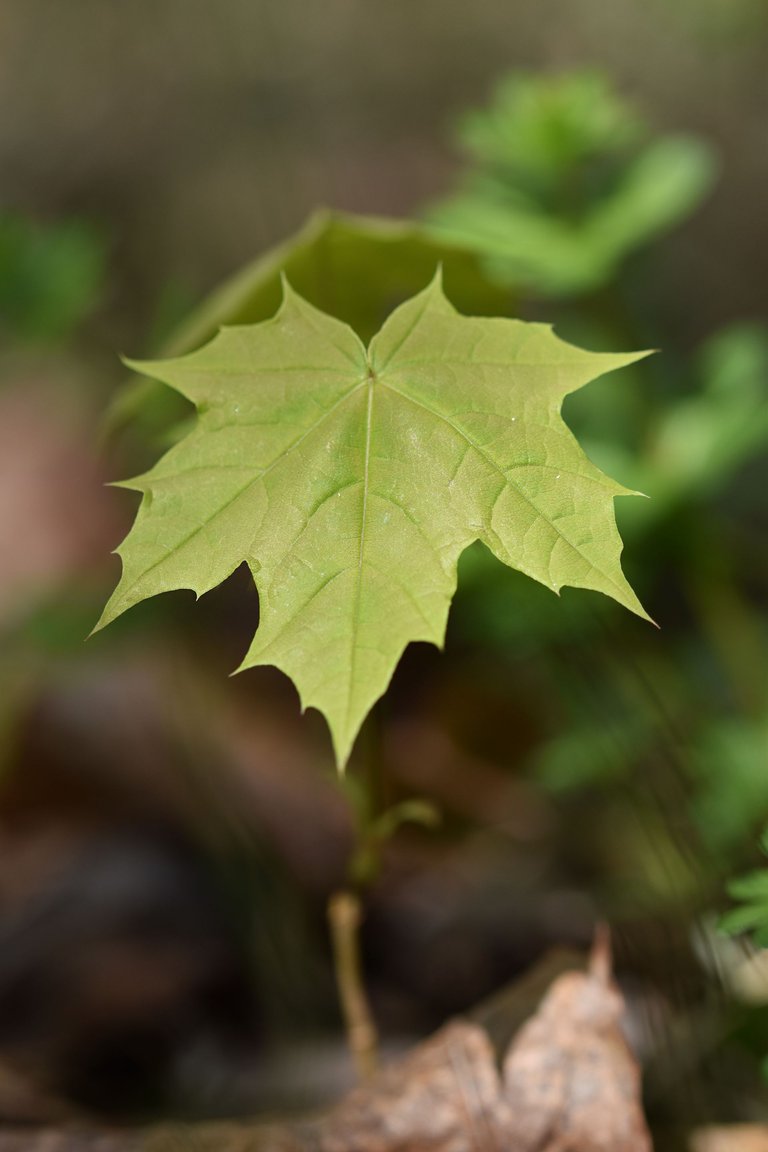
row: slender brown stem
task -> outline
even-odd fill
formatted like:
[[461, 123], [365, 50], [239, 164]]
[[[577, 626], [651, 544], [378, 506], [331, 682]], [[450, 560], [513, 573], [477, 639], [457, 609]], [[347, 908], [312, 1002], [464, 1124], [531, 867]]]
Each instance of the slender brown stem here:
[[349, 1047], [361, 1081], [367, 1079], [376, 1071], [378, 1059], [378, 1034], [371, 1012], [363, 980], [360, 956], [359, 931], [362, 918], [362, 909], [359, 897], [351, 891], [341, 891], [334, 894], [329, 901], [328, 912], [333, 948], [336, 978]]

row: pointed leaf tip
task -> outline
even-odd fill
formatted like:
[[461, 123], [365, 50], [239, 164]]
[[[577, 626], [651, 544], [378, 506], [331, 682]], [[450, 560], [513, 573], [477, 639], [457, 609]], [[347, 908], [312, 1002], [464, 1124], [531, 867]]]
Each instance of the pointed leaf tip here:
[[294, 291], [288, 278], [286, 271], [283, 268], [280, 272], [280, 282], [282, 297], [281, 303], [284, 304], [287, 298], [295, 295]]

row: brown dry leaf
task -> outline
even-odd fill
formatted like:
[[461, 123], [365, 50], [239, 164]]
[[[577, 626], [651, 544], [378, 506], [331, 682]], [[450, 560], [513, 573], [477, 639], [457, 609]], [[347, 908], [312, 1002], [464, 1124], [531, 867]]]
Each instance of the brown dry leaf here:
[[640, 1073], [620, 1027], [625, 1004], [610, 975], [610, 943], [605, 929], [597, 934], [589, 973], [568, 973], [556, 979], [534, 1017], [523, 1026], [509, 1049], [503, 1068], [504, 1094], [514, 1123], [515, 1152], [648, 1152], [652, 1144], [641, 1108]]
[[504, 1130], [506, 1118], [494, 1053], [486, 1032], [478, 1026], [458, 1020], [444, 1028], [402, 1060], [384, 1070], [368, 1085], [355, 1091], [321, 1123], [306, 1133], [311, 1137], [304, 1146], [328, 1152], [441, 1152], [498, 1152], [509, 1147]]
[[759, 1125], [745, 1124], [743, 1125], [713, 1126], [700, 1129], [693, 1133], [690, 1142], [691, 1152], [768, 1152], [768, 1125]]

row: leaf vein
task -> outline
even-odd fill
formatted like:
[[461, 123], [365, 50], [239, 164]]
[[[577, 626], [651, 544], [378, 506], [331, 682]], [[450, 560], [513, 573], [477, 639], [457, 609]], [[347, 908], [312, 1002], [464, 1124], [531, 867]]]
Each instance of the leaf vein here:
[[[530, 496], [513, 480], [507, 476], [503, 468], [477, 443], [445, 414], [427, 405], [390, 384], [385, 384], [390, 390], [426, 412], [434, 418], [441, 420], [476, 451], [480, 457], [502, 476], [507, 484], [511, 485], [520, 496], [542, 520], [549, 525], [558, 538], [582, 560], [587, 562], [592, 570], [599, 572], [602, 577], [619, 591], [620, 587], [612, 577], [586, 558], [583, 554], [552, 522], [541, 510]], [[549, 571], [551, 576], [551, 554]]]
[[[353, 396], [366, 384], [364, 380], [345, 394], [301, 435], [289, 445], [261, 472], [250, 480], [210, 516], [199, 524], [186, 536], [141, 572], [137, 577], [123, 592], [123, 596], [130, 596], [137, 584], [169, 558], [183, 548], [213, 522], [219, 516], [226, 511], [257, 482], [262, 482], [267, 475], [307, 438], [317, 430], [342, 404]], [[151, 485], [145, 492], [151, 492]]]

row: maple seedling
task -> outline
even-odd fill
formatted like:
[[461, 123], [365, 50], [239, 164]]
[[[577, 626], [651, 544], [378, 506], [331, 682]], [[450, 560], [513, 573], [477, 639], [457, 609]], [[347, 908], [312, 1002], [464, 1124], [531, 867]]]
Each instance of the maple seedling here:
[[367, 349], [350, 327], [309, 305], [284, 282], [284, 302], [272, 320], [225, 328], [203, 348], [180, 358], [129, 365], [177, 390], [197, 406], [196, 425], [149, 472], [122, 485], [144, 494], [135, 524], [119, 549], [123, 573], [97, 627], [105, 625], [141, 599], [182, 587], [201, 595], [221, 583], [245, 560], [260, 597], [260, 624], [240, 668], [273, 664], [292, 677], [304, 707], [317, 707], [328, 720], [338, 764], [343, 768], [363, 719], [386, 688], [404, 648], [414, 640], [442, 645], [460, 554], [479, 539], [501, 560], [558, 592], [564, 585], [601, 591], [647, 619], [620, 566], [621, 542], [613, 513], [613, 498], [629, 492], [591, 463], [560, 416], [563, 397], [598, 376], [645, 356], [586, 352], [563, 341], [547, 325], [459, 315], [445, 297], [438, 274], [426, 289], [393, 311]]
[[[460, 315], [444, 295], [439, 271], [428, 287], [393, 311], [367, 348], [352, 328], [306, 302], [283, 280], [283, 302], [273, 319], [223, 328], [207, 345], [179, 358], [128, 365], [178, 391], [197, 407], [195, 425], [146, 473], [121, 485], [143, 493], [135, 524], [119, 549], [123, 573], [97, 627], [102, 627], [141, 599], [184, 587], [202, 596], [246, 562], [258, 589], [261, 621], [240, 668], [274, 664], [294, 681], [304, 707], [316, 707], [327, 717], [339, 769], [343, 769], [366, 714], [385, 691], [404, 648], [412, 641], [443, 643], [461, 552], [479, 540], [500, 560], [559, 592], [564, 585], [599, 590], [647, 619], [620, 566], [621, 546], [612, 500], [629, 492], [591, 463], [560, 416], [564, 397], [596, 377], [641, 358], [645, 353], [602, 354], [583, 351], [559, 339], [547, 325]], [[360, 889], [376, 874], [381, 844], [401, 821], [424, 811], [412, 802], [361, 824], [348, 890], [336, 893], [328, 906], [340, 996], [352, 1053], [365, 1076], [376, 1066], [376, 1034], [362, 979], [359, 955]]]

